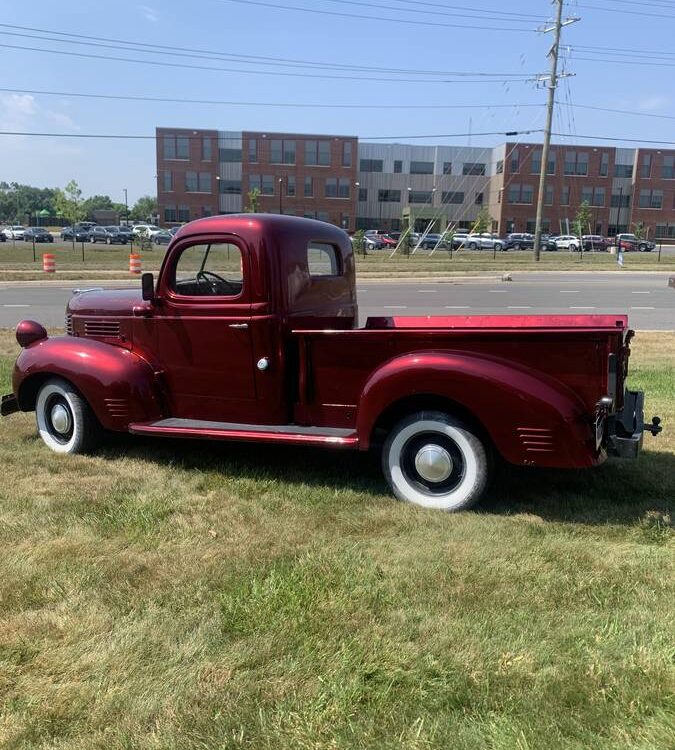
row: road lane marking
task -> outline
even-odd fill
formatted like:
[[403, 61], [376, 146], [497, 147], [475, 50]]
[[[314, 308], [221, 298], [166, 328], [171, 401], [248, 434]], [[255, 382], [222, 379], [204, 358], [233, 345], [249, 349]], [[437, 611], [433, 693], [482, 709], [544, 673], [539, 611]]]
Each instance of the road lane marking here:
[[450, 306], [445, 306], [445, 309], [470, 309], [470, 306], [466, 305], [454, 305]]
[[389, 306], [384, 306], [384, 309], [407, 309], [407, 306], [391, 305]]
[[597, 309], [593, 306], [570, 306], [569, 309], [578, 310], [592, 310]]
[[434, 289], [420, 289], [416, 291], [419, 293], [437, 293], [438, 290]]
[[28, 304], [3, 304], [4, 309], [5, 308], [26, 308], [31, 306]]
[[652, 292], [648, 291], [633, 291], [630, 293], [635, 294], [649, 294]]
[[508, 306], [507, 309], [531, 309], [531, 306]]
[[491, 293], [507, 293], [508, 290], [503, 290], [499, 289], [501, 290], [487, 290]]
[[655, 308], [656, 307], [640, 306], [633, 306], [629, 309], [634, 310], [654, 310]]
[[579, 290], [559, 290], [561, 294], [562, 293], [567, 293], [571, 294], [575, 293], [579, 293]]

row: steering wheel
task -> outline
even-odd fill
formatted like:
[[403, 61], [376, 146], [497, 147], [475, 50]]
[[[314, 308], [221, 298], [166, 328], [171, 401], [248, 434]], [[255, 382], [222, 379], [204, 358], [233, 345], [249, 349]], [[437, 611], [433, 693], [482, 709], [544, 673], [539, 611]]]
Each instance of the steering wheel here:
[[214, 294], [217, 293], [218, 287], [221, 283], [233, 290], [236, 291], [235, 286], [233, 283], [213, 272], [201, 270], [197, 273], [196, 278], [199, 284], [201, 278], [210, 283]]

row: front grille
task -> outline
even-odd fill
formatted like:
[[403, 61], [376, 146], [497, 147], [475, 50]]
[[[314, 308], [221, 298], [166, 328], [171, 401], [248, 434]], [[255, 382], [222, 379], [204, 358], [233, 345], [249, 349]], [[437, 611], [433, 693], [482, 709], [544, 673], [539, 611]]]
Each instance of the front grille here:
[[65, 320], [65, 331], [67, 335], [73, 335], [73, 328], [72, 313], [66, 313]]
[[549, 452], [554, 452], [554, 438], [553, 433], [550, 429], [521, 427], [517, 429], [519, 439], [526, 452], [532, 453]]
[[84, 332], [85, 336], [98, 337], [120, 337], [120, 323], [117, 321], [109, 321], [92, 319], [84, 321]]

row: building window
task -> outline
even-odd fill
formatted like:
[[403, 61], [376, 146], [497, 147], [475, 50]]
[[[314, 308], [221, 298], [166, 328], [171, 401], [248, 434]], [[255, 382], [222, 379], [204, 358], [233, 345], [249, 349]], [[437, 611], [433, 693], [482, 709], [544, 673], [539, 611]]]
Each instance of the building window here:
[[609, 172], [609, 153], [603, 152], [601, 156], [601, 161], [599, 171], [599, 176], [604, 177], [608, 176]]
[[188, 192], [198, 192], [198, 177], [196, 172], [192, 171], [185, 172], [185, 190]]
[[508, 202], [511, 204], [533, 204], [533, 186], [529, 185], [511, 184], [508, 189]]
[[564, 174], [567, 176], [583, 176], [588, 174], [588, 152], [565, 151]]
[[241, 180], [229, 180], [219, 179], [219, 192], [222, 194], [237, 195], [241, 194]]
[[325, 197], [330, 198], [337, 198], [337, 178], [327, 178], [325, 182]]
[[394, 173], [402, 173], [403, 169], [403, 164], [402, 160], [395, 160], [394, 163]]
[[651, 172], [652, 158], [650, 154], [644, 154], [642, 158], [640, 170], [640, 177], [646, 179], [651, 178]]
[[185, 136], [164, 136], [164, 159], [176, 159], [185, 160], [189, 159], [189, 138]]
[[249, 191], [253, 191], [254, 189], [258, 189], [262, 195], [274, 195], [274, 179], [272, 175], [263, 175], [251, 174], [249, 177]]
[[188, 206], [178, 206], [177, 221], [182, 222], [190, 222], [190, 211]]
[[433, 195], [433, 191], [413, 191], [408, 191], [409, 199], [409, 203], [414, 204], [420, 204], [431, 203]]
[[361, 159], [360, 164], [359, 171], [364, 172], [383, 172], [383, 161], [380, 159]]
[[481, 176], [486, 174], [486, 165], [483, 163], [463, 163], [463, 175]]
[[477, 205], [482, 206], [484, 201], [484, 196], [483, 192], [479, 192], [475, 193], [475, 198], [474, 202], [476, 206]]
[[[541, 170], [541, 165], [543, 153], [541, 149], [532, 151], [531, 164], [531, 174], [540, 174]], [[547, 175], [554, 175], [556, 168], [556, 155], [555, 151], [549, 151], [547, 170]]]
[[650, 190], [641, 190], [639, 197], [639, 208], [660, 209], [663, 207], [663, 190]]
[[238, 163], [242, 161], [242, 153], [241, 149], [231, 148], [219, 148], [219, 161], [223, 163]]
[[314, 194], [313, 189], [313, 178], [310, 176], [305, 176], [304, 181], [304, 197], [313, 197]]
[[590, 206], [599, 207], [604, 207], [605, 203], [605, 188], [601, 187], [583, 186], [581, 193], [581, 203], [587, 202]]
[[312, 166], [330, 166], [330, 142], [323, 140], [307, 140], [305, 143], [305, 165]]
[[211, 174], [208, 172], [199, 172], [199, 192], [206, 193], [212, 193], [212, 187]]
[[350, 215], [342, 213], [341, 216], [340, 221], [340, 225], [343, 229], [347, 230], [350, 224]]
[[163, 192], [173, 192], [173, 176], [171, 171], [163, 171]]
[[620, 178], [632, 178], [633, 174], [633, 165], [615, 164], [614, 169], [614, 176]]
[[662, 179], [675, 179], [675, 156], [664, 156], [661, 174]]
[[164, 210], [164, 222], [177, 222], [177, 211], [175, 205], [167, 205]]
[[211, 137], [202, 137], [202, 161], [210, 161], [212, 157], [212, 146]]
[[401, 202], [401, 190], [385, 190], [378, 190], [378, 202], [382, 203], [385, 202]]
[[618, 194], [612, 194], [611, 199], [611, 207], [616, 208], [626, 208], [630, 207], [631, 197], [630, 193], [620, 193]]
[[318, 211], [316, 215], [317, 220], [322, 221], [328, 223], [329, 221], [329, 216], [328, 212], [322, 211]]
[[368, 199], [368, 192], [367, 188], [359, 188], [358, 195], [358, 201], [361, 202], [366, 202]]
[[258, 163], [258, 143], [257, 139], [252, 138], [248, 140], [248, 163]]
[[547, 184], [545, 190], [545, 196], [544, 205], [549, 206], [553, 205], [554, 199], [554, 186]]
[[499, 160], [496, 164], [496, 174], [503, 174], [504, 168], [504, 162], [503, 160]]
[[451, 175], [452, 173], [452, 162], [444, 162], [443, 165], [443, 174], [446, 175]]
[[202, 216], [205, 217], [209, 217], [213, 215], [212, 208], [210, 207], [202, 207]]
[[561, 205], [566, 206], [570, 206], [570, 186], [563, 186], [561, 190]]
[[350, 182], [349, 178], [339, 178], [338, 183], [338, 198], [350, 198]]
[[434, 166], [434, 162], [416, 161], [410, 161], [410, 174], [433, 174]]
[[464, 192], [450, 191], [443, 191], [442, 193], [441, 200], [442, 204], [455, 204], [459, 205], [464, 203], [465, 196]]
[[296, 179], [295, 175], [288, 175], [286, 179], [286, 195], [289, 197], [294, 197], [296, 194]]
[[510, 159], [510, 169], [512, 173], [518, 173], [520, 170], [520, 162], [519, 153], [518, 149], [514, 148], [511, 152]]
[[272, 139], [270, 142], [270, 162], [276, 164], [295, 164], [296, 158], [296, 141], [292, 140]]
[[348, 141], [343, 142], [342, 167], [352, 167], [352, 142]]

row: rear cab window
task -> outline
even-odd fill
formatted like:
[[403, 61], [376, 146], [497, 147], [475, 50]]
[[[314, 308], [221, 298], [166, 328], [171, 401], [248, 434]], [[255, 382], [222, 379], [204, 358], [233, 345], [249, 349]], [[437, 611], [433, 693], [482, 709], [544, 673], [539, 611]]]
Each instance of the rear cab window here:
[[341, 275], [341, 256], [337, 247], [331, 244], [313, 241], [308, 244], [307, 251], [307, 265], [309, 274], [311, 278], [330, 276], [337, 276]]

